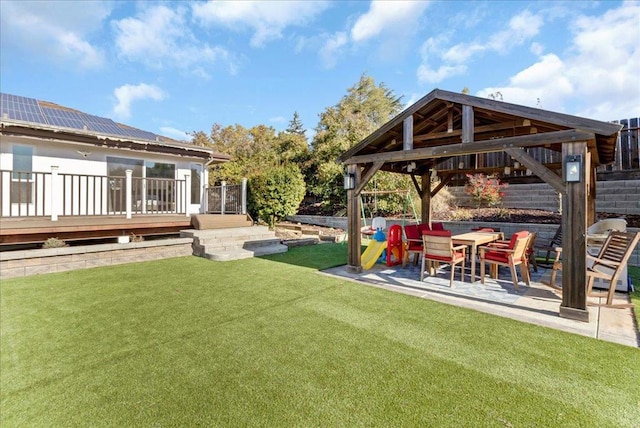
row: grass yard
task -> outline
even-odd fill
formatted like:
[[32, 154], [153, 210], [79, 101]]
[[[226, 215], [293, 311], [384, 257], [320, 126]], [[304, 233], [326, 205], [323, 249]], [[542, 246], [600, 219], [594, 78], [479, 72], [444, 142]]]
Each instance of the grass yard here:
[[316, 270], [344, 263], [347, 247], [330, 244], [295, 248], [283, 255], [220, 263], [189, 257], [1, 281], [0, 419], [2, 427], [37, 426], [521, 426], [637, 427], [640, 420], [640, 352], [636, 349], [378, 289], [318, 274]]

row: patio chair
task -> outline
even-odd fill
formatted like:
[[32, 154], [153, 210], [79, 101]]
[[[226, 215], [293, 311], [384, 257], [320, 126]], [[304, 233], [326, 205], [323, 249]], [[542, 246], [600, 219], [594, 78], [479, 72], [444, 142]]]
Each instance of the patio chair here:
[[[593, 265], [587, 269], [587, 295], [590, 297], [606, 297], [606, 304], [593, 304], [591, 305], [614, 307], [632, 307], [633, 305], [625, 304], [613, 305], [613, 297], [615, 292], [617, 281], [640, 238], [640, 233], [611, 231], [597, 257], [587, 255], [587, 259], [593, 261]], [[595, 279], [602, 279], [609, 282], [609, 286], [608, 290], [599, 292], [593, 291], [593, 287]]]
[[422, 237], [424, 249], [421, 268], [420, 281], [424, 280], [425, 267], [428, 267], [430, 276], [434, 274], [435, 265], [443, 262], [451, 265], [450, 287], [452, 287], [454, 277], [455, 265], [461, 264], [461, 281], [464, 281], [464, 275], [466, 252], [466, 245], [462, 245], [454, 247], [452, 242], [451, 231], [446, 231], [425, 231]]
[[549, 265], [549, 260], [552, 252], [556, 252], [556, 248], [561, 247], [562, 245], [562, 226], [559, 226], [551, 240], [548, 244], [538, 247], [542, 250], [546, 250], [545, 265]]
[[526, 256], [527, 258], [527, 267], [529, 270], [529, 276], [531, 273], [530, 268], [532, 264], [533, 266], [534, 272], [538, 273], [538, 268], [536, 258], [535, 244], [537, 237], [537, 232], [532, 232], [529, 236], [529, 240], [527, 244]]
[[[587, 254], [587, 261], [592, 261], [593, 265], [587, 268], [587, 297], [606, 297], [606, 303], [602, 304], [588, 303], [594, 306], [603, 306], [627, 308], [634, 305], [622, 304], [614, 305], [612, 303], [618, 279], [634, 249], [640, 239], [640, 233], [611, 231], [596, 257]], [[545, 284], [557, 290], [562, 291], [562, 287], [555, 285], [555, 281], [557, 272], [562, 270], [562, 263], [561, 258], [562, 248], [558, 246], [556, 256], [549, 282]], [[602, 279], [609, 282], [608, 290], [604, 291], [593, 291], [594, 283], [596, 279]]]
[[414, 265], [417, 265], [418, 258], [423, 252], [423, 242], [421, 233], [418, 225], [405, 225], [404, 228], [405, 233], [406, 243], [403, 261], [403, 268], [412, 253], [414, 256]]
[[507, 247], [499, 246], [480, 246], [481, 274], [481, 281], [484, 285], [485, 277], [485, 263], [489, 263], [492, 277], [497, 278], [498, 266], [509, 266], [515, 290], [519, 290], [518, 278], [516, 270], [516, 266], [520, 265], [521, 274], [525, 282], [529, 287], [530, 283], [528, 273], [526, 252], [530, 233], [527, 231], [521, 231], [513, 234]]

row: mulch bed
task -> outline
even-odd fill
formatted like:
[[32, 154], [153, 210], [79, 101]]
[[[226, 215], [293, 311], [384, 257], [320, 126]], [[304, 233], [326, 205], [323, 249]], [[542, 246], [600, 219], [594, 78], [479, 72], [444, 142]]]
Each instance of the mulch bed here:
[[[461, 218], [460, 215], [453, 210], [445, 212], [436, 212], [433, 216], [433, 220], [457, 220], [491, 222], [525, 223], [542, 224], [560, 224], [562, 216], [559, 213], [541, 210], [510, 209], [498, 208], [464, 208], [465, 212], [465, 218]], [[615, 213], [596, 213], [597, 220], [609, 218], [625, 218], [627, 222], [627, 227], [634, 228], [640, 228], [640, 215], [623, 215]], [[305, 228], [316, 229], [319, 235], [337, 236], [344, 234], [344, 230], [317, 226], [309, 226], [305, 225]], [[290, 230], [280, 229], [276, 229], [276, 234], [284, 239], [291, 239], [296, 237], [296, 234]], [[297, 236], [301, 236], [298, 232]]]

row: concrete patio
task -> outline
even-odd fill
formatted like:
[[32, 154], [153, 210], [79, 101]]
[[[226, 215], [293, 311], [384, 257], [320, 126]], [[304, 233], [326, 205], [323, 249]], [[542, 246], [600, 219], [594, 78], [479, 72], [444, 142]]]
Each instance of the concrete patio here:
[[[356, 281], [360, 283], [435, 301], [476, 310], [521, 321], [634, 347], [640, 347], [640, 337], [632, 309], [607, 308], [596, 306], [589, 306], [589, 323], [559, 317], [558, 313], [561, 302], [560, 294], [540, 282], [549, 278], [551, 270], [542, 268], [532, 274], [531, 286], [527, 287], [521, 280], [519, 292], [513, 287], [508, 270], [501, 269], [498, 280], [486, 278], [484, 285], [478, 280], [474, 283], [469, 282], [469, 270], [465, 276], [465, 282], [461, 282], [458, 269], [453, 287], [449, 288], [449, 273], [448, 266], [437, 271], [435, 276], [425, 276], [424, 281], [420, 282], [420, 267], [410, 264], [405, 267], [399, 266], [388, 267], [378, 263], [371, 269], [358, 274], [350, 272], [343, 266], [328, 269], [323, 273]], [[614, 303], [629, 303], [628, 295], [624, 293], [616, 293]], [[594, 298], [589, 298], [589, 302], [599, 302]]]

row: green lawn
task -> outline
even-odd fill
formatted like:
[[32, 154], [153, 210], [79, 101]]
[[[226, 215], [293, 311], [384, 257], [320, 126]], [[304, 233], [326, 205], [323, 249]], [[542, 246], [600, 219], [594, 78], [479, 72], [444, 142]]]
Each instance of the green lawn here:
[[320, 275], [316, 270], [345, 262], [346, 246], [328, 244], [290, 249], [288, 254], [222, 263], [189, 257], [1, 281], [0, 419], [2, 427], [31, 426], [467, 426], [591, 426], [606, 427], [637, 426], [640, 419], [640, 350], [535, 326]]

